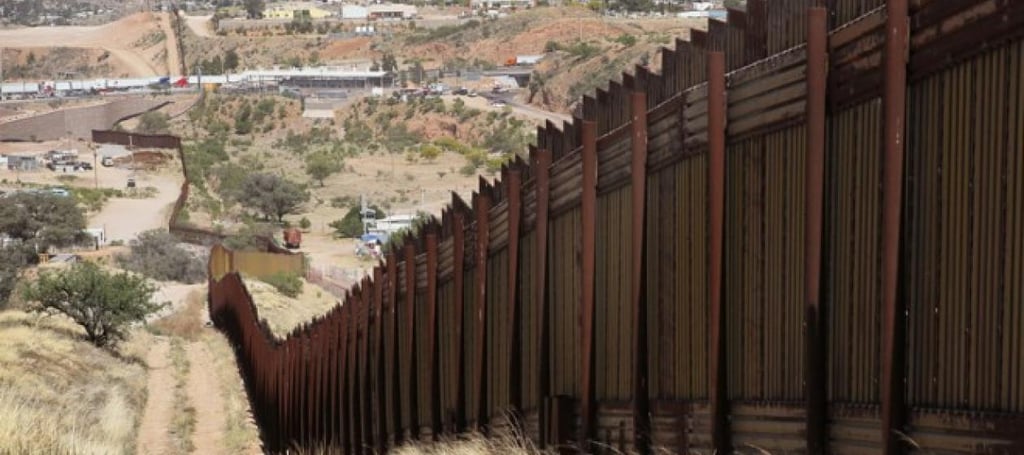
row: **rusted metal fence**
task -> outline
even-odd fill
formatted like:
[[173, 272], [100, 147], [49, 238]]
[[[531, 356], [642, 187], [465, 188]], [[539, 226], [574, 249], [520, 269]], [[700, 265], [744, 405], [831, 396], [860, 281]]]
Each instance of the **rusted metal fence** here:
[[263, 328], [240, 279], [230, 274], [210, 286], [213, 319], [239, 347], [239, 359], [268, 449], [324, 445], [345, 453], [370, 453], [406, 441], [472, 430], [501, 433], [514, 424], [542, 446], [593, 450], [740, 451], [754, 447], [776, 452], [902, 453], [911, 439], [920, 450], [948, 453], [1024, 453], [1024, 87], [1024, 1], [995, 0], [749, 0], [746, 9], [662, 53], [662, 74], [639, 68], [583, 101], [582, 119], [540, 128], [528, 162], [511, 163], [496, 184], [482, 179], [470, 203], [457, 199], [418, 236], [390, 250], [384, 263], [349, 292], [344, 304], [279, 341]]

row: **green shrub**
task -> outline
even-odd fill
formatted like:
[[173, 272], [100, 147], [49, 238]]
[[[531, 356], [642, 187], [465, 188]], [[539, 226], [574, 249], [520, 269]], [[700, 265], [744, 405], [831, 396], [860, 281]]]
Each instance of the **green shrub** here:
[[299, 227], [304, 230], [306, 230], [310, 229], [312, 225], [310, 220], [306, 217], [302, 217], [299, 223]]
[[274, 287], [277, 291], [286, 296], [294, 298], [301, 294], [303, 287], [303, 283], [297, 274], [284, 272], [280, 272], [264, 278], [261, 280]]

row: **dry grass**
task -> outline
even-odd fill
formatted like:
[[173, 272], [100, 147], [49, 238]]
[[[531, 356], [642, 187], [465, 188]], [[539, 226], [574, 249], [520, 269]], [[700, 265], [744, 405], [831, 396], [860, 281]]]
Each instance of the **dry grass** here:
[[[41, 318], [18, 311], [0, 312], [0, 390], [0, 454], [64, 453], [87, 454], [125, 453], [134, 451], [137, 426], [145, 399], [146, 371], [127, 355], [118, 356], [95, 347], [84, 341], [79, 328], [66, 319], [55, 317]], [[131, 351], [134, 341], [123, 346], [124, 352]]]
[[175, 384], [174, 395], [175, 399], [174, 416], [171, 422], [170, 435], [175, 448], [184, 453], [193, 451], [192, 436], [196, 423], [196, 410], [189, 403], [187, 388], [186, 390], [190, 366], [181, 338], [173, 338], [171, 342], [171, 348], [170, 352], [171, 362], [174, 368]]
[[205, 366], [215, 371], [219, 384], [224, 403], [225, 424], [223, 446], [227, 453], [235, 454], [251, 452], [253, 448], [258, 448], [260, 444], [259, 433], [250, 415], [248, 399], [239, 373], [235, 361], [235, 355], [229, 344], [222, 334], [218, 333], [205, 333], [201, 340], [209, 350], [214, 360], [213, 364]]
[[185, 305], [180, 309], [149, 324], [150, 329], [158, 334], [177, 337], [192, 341], [196, 340], [201, 335], [203, 326], [202, 320], [205, 309], [205, 296], [203, 292], [194, 290], [187, 295]]
[[507, 454], [514, 455], [530, 455], [548, 453], [535, 447], [529, 439], [517, 434], [500, 435], [495, 437], [489, 438], [473, 433], [462, 437], [434, 442], [402, 446], [394, 449], [390, 453], [397, 455], [501, 455]]
[[296, 298], [292, 298], [282, 295], [272, 286], [252, 277], [243, 277], [246, 286], [252, 296], [261, 318], [265, 319], [275, 336], [284, 337], [295, 328], [317, 316], [325, 314], [332, 308], [338, 304], [335, 298], [329, 293], [318, 286], [303, 279], [302, 293]]

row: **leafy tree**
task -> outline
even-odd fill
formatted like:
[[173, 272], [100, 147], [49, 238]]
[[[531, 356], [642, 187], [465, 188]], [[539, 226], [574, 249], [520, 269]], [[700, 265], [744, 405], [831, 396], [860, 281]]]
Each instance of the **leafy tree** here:
[[262, 13], [265, 7], [264, 0], [244, 0], [244, 6], [249, 18], [253, 19], [257, 19], [262, 17]]
[[284, 215], [296, 213], [302, 205], [309, 200], [310, 196], [300, 185], [277, 175], [265, 173], [256, 173], [249, 176], [244, 183], [239, 202], [245, 206], [262, 213], [268, 218], [274, 218], [279, 222], [283, 220]]
[[[361, 207], [357, 205], [350, 208], [343, 218], [329, 223], [330, 227], [335, 230], [334, 234], [339, 237], [348, 238], [360, 237], [364, 232], [364, 228], [360, 211]], [[375, 212], [375, 218], [380, 219], [385, 217], [384, 211], [378, 206], [370, 204], [369, 208]]]
[[381, 70], [391, 72], [397, 71], [398, 67], [397, 61], [395, 57], [392, 53], [388, 52], [383, 55], [381, 65]]
[[294, 298], [301, 294], [303, 286], [303, 282], [297, 274], [293, 273], [280, 272], [264, 278], [261, 280], [271, 285], [280, 293], [286, 296]]
[[318, 152], [308, 156], [306, 162], [306, 172], [311, 178], [320, 182], [320, 186], [324, 187], [324, 179], [336, 173], [340, 172], [343, 168], [343, 161], [324, 152]]
[[28, 285], [24, 292], [24, 300], [35, 303], [34, 310], [42, 313], [63, 314], [85, 329], [87, 338], [93, 344], [100, 347], [112, 347], [127, 338], [129, 326], [133, 323], [144, 322], [146, 317], [164, 306], [150, 301], [156, 289], [140, 276], [129, 275], [125, 272], [116, 274], [108, 273], [92, 263], [81, 263], [61, 271], [43, 272], [35, 282]]
[[420, 157], [429, 162], [436, 160], [441, 154], [441, 150], [439, 147], [432, 144], [425, 144], [420, 147]]
[[163, 112], [153, 111], [149, 111], [140, 116], [136, 132], [147, 134], [164, 134], [168, 132], [169, 126], [169, 116]]
[[141, 233], [138, 238], [130, 242], [130, 253], [118, 256], [118, 261], [123, 268], [137, 272], [158, 280], [167, 280], [188, 283], [198, 283], [206, 278], [206, 268], [205, 261], [180, 246], [176, 238], [166, 231], [156, 229]]
[[84, 240], [85, 218], [82, 211], [73, 198], [46, 193], [26, 193], [22, 192], [0, 199], [0, 232], [31, 246], [40, 252], [45, 252], [51, 247], [59, 247], [71, 245]]
[[0, 310], [4, 307], [13, 291], [20, 276], [21, 269], [32, 262], [33, 256], [30, 250], [23, 246], [13, 245], [0, 249], [0, 257], [4, 258], [0, 262]]
[[267, 247], [267, 242], [273, 239], [278, 228], [270, 224], [262, 223], [251, 223], [245, 225], [236, 233], [227, 237], [223, 244], [228, 248], [237, 251], [266, 251]]
[[312, 224], [310, 220], [306, 217], [302, 217], [300, 220], [299, 225], [300, 229], [304, 230], [308, 230], [311, 228]]
[[227, 51], [223, 60], [223, 65], [225, 70], [232, 71], [236, 70], [238, 67], [240, 62], [238, 53], [233, 49]]

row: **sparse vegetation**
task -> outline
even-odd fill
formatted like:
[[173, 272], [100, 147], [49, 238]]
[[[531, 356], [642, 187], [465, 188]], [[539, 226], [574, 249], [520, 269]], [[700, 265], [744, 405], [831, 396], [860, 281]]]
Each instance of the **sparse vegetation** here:
[[309, 193], [298, 184], [277, 175], [264, 173], [257, 173], [249, 176], [243, 185], [242, 192], [238, 201], [250, 209], [260, 212], [268, 219], [274, 219], [279, 222], [283, 220], [284, 215], [296, 213], [302, 205], [308, 201], [310, 197]]
[[42, 272], [35, 282], [29, 284], [24, 291], [24, 299], [33, 304], [32, 309], [40, 313], [65, 315], [83, 328], [89, 341], [99, 347], [112, 347], [127, 338], [130, 324], [143, 322], [147, 316], [160, 309], [162, 305], [151, 302], [155, 288], [143, 278], [125, 273], [112, 273], [104, 271], [94, 264], [85, 262], [77, 264], [66, 270]]
[[263, 281], [274, 287], [277, 291], [286, 296], [294, 298], [298, 296], [302, 291], [303, 284], [298, 275], [290, 273], [284, 273], [282, 272], [263, 278]]
[[130, 253], [118, 256], [118, 263], [125, 269], [137, 272], [157, 280], [168, 281], [177, 281], [185, 283], [197, 283], [203, 281], [206, 277], [206, 267], [205, 260], [180, 246], [175, 238], [167, 232], [162, 230], [152, 230], [140, 234], [138, 238], [130, 241]]

